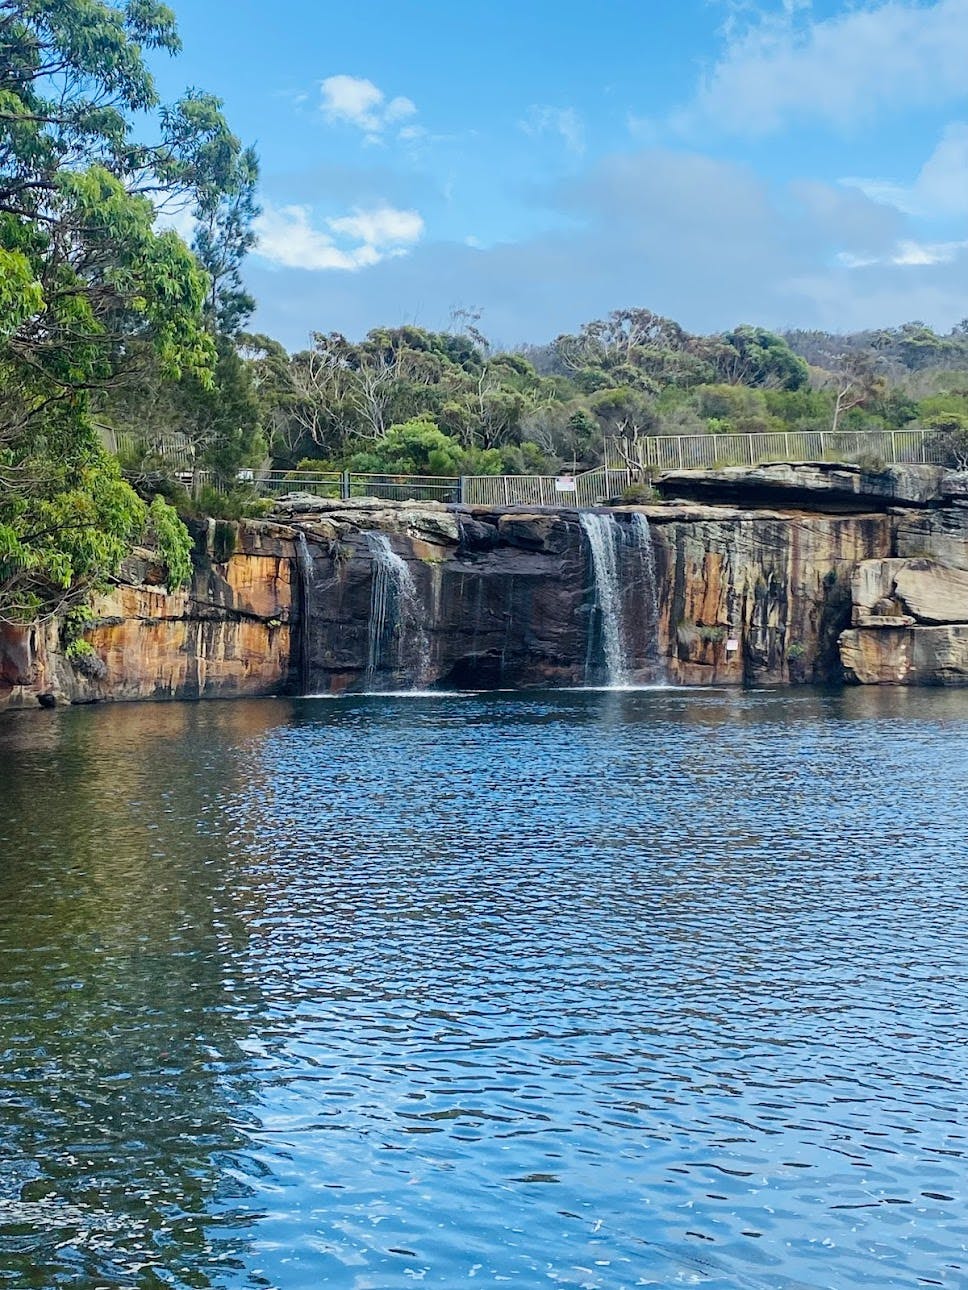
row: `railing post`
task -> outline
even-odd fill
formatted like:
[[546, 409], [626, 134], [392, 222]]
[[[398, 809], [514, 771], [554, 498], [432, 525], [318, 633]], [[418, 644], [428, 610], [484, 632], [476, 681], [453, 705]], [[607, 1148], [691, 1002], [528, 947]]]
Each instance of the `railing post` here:
[[677, 436], [676, 443], [677, 447], [679, 468], [680, 470], [684, 468], [684, 462], [682, 444], [682, 436]]
[[462, 475], [458, 478], [457, 485], [457, 501], [459, 505], [464, 503], [466, 492], [466, 481], [467, 477]]
[[826, 442], [826, 432], [822, 431], [819, 431], [820, 445], [820, 457], [822, 461], [826, 461], [827, 457]]
[[351, 495], [351, 476], [349, 470], [343, 470], [340, 476], [340, 496], [341, 500], [348, 500]]

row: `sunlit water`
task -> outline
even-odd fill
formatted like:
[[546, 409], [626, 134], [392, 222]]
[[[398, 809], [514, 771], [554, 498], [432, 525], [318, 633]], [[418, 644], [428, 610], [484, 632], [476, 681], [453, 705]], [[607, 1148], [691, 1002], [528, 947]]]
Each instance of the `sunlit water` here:
[[754, 693], [658, 691], [117, 707], [0, 718], [0, 1285], [15, 1287], [332, 1287], [693, 1285], [723, 1289], [968, 1286], [968, 988], [968, 694], [931, 692]]

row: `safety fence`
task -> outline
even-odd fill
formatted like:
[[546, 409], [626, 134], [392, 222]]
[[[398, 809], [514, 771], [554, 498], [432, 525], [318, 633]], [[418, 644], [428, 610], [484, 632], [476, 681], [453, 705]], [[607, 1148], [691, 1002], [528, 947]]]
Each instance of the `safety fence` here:
[[[193, 470], [177, 458], [177, 444], [170, 445], [173, 471], [178, 479], [198, 496], [206, 486], [223, 493], [240, 485], [267, 499], [299, 492], [336, 500], [370, 497], [391, 501], [435, 501], [483, 506], [592, 507], [621, 496], [631, 484], [665, 471], [763, 465], [784, 462], [851, 462], [873, 469], [892, 464], [943, 463], [946, 454], [935, 433], [919, 429], [860, 431], [797, 431], [739, 434], [707, 434], [641, 437], [632, 443], [611, 440], [607, 446], [607, 465], [583, 472], [540, 475], [429, 476], [341, 471], [286, 471], [259, 469], [239, 471], [236, 481], [228, 481], [207, 470]], [[128, 446], [118, 441], [115, 450]]]
[[521, 505], [543, 507], [591, 507], [622, 493], [630, 484], [630, 474], [625, 466], [618, 468], [599, 468], [571, 475], [541, 476], [465, 476], [462, 480], [462, 501], [467, 505], [500, 506]]
[[[461, 500], [461, 478], [456, 477], [371, 474], [343, 471], [319, 472], [295, 471], [263, 471], [243, 470], [238, 472], [237, 485], [249, 485], [259, 496], [270, 498], [296, 493], [306, 493], [317, 497], [338, 500], [366, 497], [395, 501], [428, 501], [457, 502]], [[205, 485], [221, 492], [227, 491], [226, 483], [210, 472], [198, 471], [193, 476], [186, 473], [182, 480], [198, 493]]]
[[[633, 451], [626, 453], [644, 470], [714, 469], [729, 466], [746, 466], [784, 462], [849, 462], [872, 465], [941, 463], [944, 458], [944, 449], [937, 444], [937, 435], [921, 429], [899, 430], [835, 431], [793, 431], [741, 434], [706, 434], [643, 437], [629, 446]], [[617, 440], [609, 446], [609, 465], [615, 465], [622, 459]]]

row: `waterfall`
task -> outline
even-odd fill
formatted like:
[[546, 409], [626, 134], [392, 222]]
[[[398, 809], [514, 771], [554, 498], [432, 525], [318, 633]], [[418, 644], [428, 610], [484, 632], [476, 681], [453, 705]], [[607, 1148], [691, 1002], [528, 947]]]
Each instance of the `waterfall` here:
[[623, 608], [621, 587], [619, 579], [619, 548], [622, 540], [619, 525], [613, 516], [584, 511], [579, 513], [579, 522], [588, 542], [591, 555], [596, 606], [599, 612], [608, 686], [619, 687], [629, 683], [626, 668], [627, 651], [623, 628]]
[[[620, 523], [613, 515], [591, 512], [579, 512], [579, 522], [587, 540], [591, 559], [596, 610], [599, 619], [607, 685], [612, 688], [626, 687], [631, 683], [636, 668], [646, 662], [658, 663], [659, 600], [654, 546], [647, 516], [635, 512], [628, 523]], [[594, 637], [590, 632], [586, 676], [593, 672], [591, 652]]]
[[655, 552], [651, 530], [647, 516], [641, 513], [634, 513], [631, 518], [631, 529], [633, 544], [640, 553], [641, 585], [645, 639], [649, 659], [657, 660], [659, 655], [659, 636], [660, 612]]
[[408, 673], [407, 678], [413, 686], [419, 687], [425, 678], [428, 662], [428, 641], [420, 620], [420, 607], [416, 586], [411, 572], [405, 561], [392, 549], [388, 537], [383, 533], [369, 532], [364, 536], [373, 564], [367, 646], [367, 656], [364, 684], [367, 691], [375, 689], [380, 673]]
[[299, 613], [298, 658], [299, 692], [303, 694], [308, 693], [310, 672], [311, 611], [315, 581], [315, 570], [305, 533], [298, 529], [296, 537], [296, 560], [299, 582]]

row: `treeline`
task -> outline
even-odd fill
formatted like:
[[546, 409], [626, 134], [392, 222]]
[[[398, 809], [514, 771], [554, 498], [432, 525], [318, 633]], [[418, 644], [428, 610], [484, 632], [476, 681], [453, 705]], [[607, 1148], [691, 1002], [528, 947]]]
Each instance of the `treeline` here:
[[550, 473], [600, 464], [607, 440], [632, 440], [643, 435], [924, 427], [954, 440], [968, 440], [968, 323], [941, 337], [920, 322], [885, 331], [842, 336], [818, 332], [775, 334], [752, 325], [709, 336], [696, 335], [646, 309], [624, 309], [544, 345], [496, 352], [479, 330], [477, 318], [461, 315], [445, 333], [410, 326], [374, 329], [357, 343], [338, 333], [315, 334], [311, 348], [292, 354], [267, 336], [240, 335], [221, 357], [211, 408], [195, 393], [186, 405], [179, 395], [136, 402], [113, 422], [136, 447], [141, 466], [160, 468], [173, 438], [190, 446], [194, 459], [233, 478], [239, 465], [269, 465], [282, 470], [333, 469], [410, 474]]

